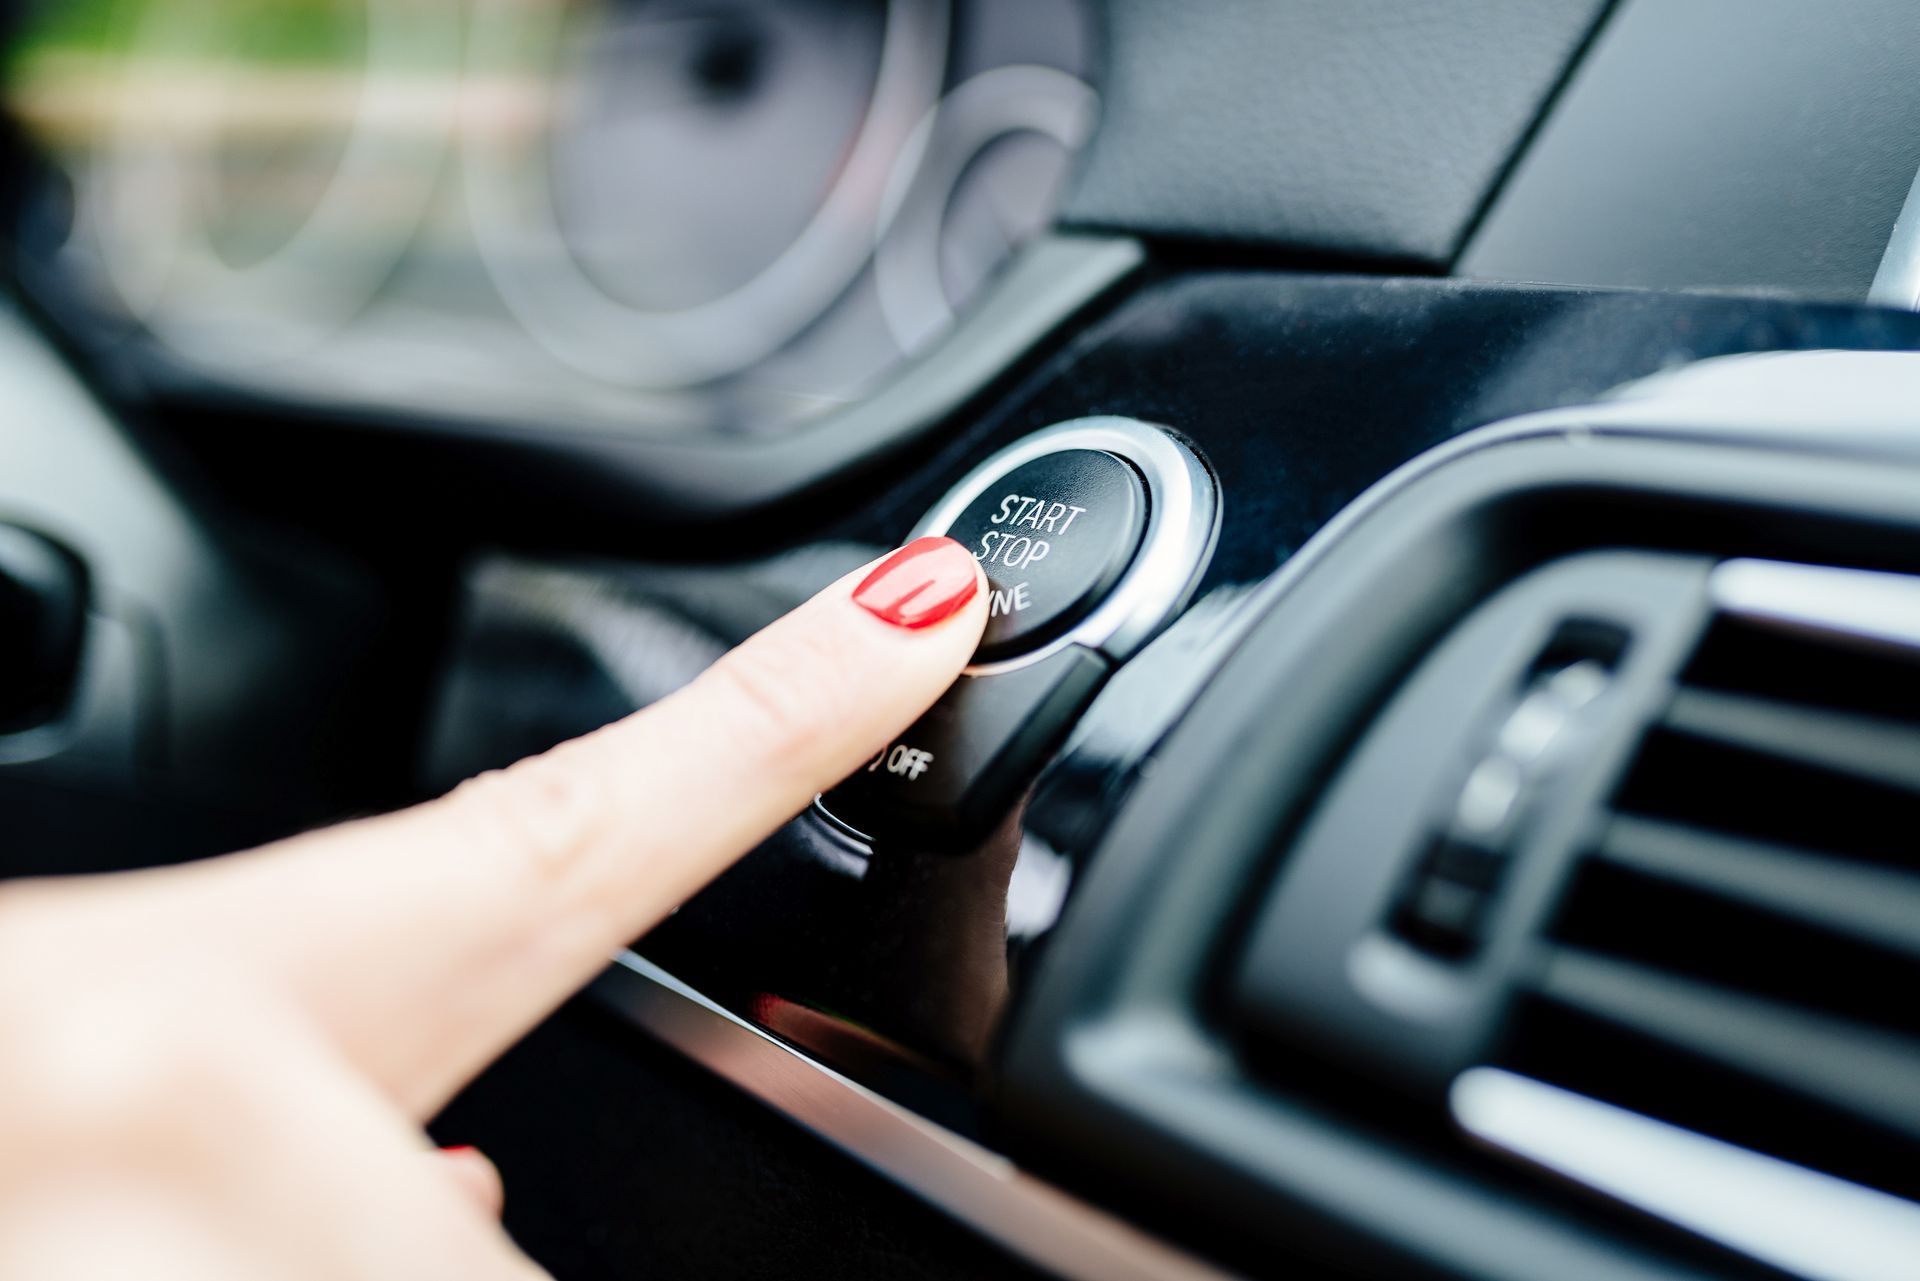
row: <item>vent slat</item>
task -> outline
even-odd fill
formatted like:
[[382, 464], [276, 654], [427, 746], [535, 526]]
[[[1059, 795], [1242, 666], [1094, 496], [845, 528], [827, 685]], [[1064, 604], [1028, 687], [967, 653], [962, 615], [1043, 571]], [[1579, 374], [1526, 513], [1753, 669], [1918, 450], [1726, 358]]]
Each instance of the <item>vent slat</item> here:
[[1466, 1131], [1492, 1145], [1795, 1274], [1830, 1281], [1912, 1281], [1920, 1251], [1920, 1206], [1723, 1142], [1509, 1072], [1479, 1067], [1461, 1075], [1449, 1095], [1453, 1115]]
[[1708, 689], [1689, 688], [1678, 691], [1662, 720], [1668, 728], [1695, 738], [1709, 740], [1910, 791], [1920, 792], [1920, 726], [1900, 721]]
[[1690, 736], [1656, 725], [1643, 742], [1639, 756], [1612, 804], [1614, 812], [1722, 833], [1771, 845], [1817, 851], [1831, 857], [1920, 874], [1920, 793], [1721, 741]]
[[1840, 934], [1857, 936], [1877, 945], [1920, 959], [1920, 879], [1877, 867], [1838, 861], [1821, 853], [1768, 845], [1668, 823], [1620, 816], [1611, 822], [1596, 852], [1597, 858], [1651, 877], [1675, 882]]
[[1715, 570], [1710, 587], [1722, 615], [1754, 625], [1816, 636], [1823, 643], [1840, 649], [1883, 649], [1920, 659], [1920, 578], [1905, 574], [1758, 560], [1741, 559], [1724, 562]]
[[1552, 949], [1535, 983], [1541, 997], [1862, 1117], [1914, 1138], [1920, 1138], [1920, 1041], [1856, 1025], [1731, 990], [1571, 948]]

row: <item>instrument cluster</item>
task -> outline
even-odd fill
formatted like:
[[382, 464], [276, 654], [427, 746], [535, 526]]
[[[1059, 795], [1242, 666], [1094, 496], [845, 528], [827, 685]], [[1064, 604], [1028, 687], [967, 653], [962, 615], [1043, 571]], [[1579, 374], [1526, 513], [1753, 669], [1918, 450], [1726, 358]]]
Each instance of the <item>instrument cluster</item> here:
[[93, 341], [108, 333], [172, 391], [233, 389], [323, 409], [622, 431], [776, 433], [859, 399], [908, 358], [930, 348], [1019, 248], [1048, 226], [1070, 163], [1096, 119], [1083, 0], [74, 0], [29, 15], [7, 74], [7, 98], [50, 170], [27, 207], [19, 249], [49, 309]]

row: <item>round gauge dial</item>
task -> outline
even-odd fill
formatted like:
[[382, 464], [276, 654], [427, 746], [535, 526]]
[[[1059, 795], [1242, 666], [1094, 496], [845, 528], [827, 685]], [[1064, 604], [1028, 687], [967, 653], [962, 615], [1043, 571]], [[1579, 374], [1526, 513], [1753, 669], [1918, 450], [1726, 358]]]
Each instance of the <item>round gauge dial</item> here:
[[686, 0], [665, 4], [623, 3], [584, 15], [567, 38], [561, 82], [571, 86], [553, 130], [549, 163], [558, 231], [593, 282], [626, 304], [649, 311], [672, 311], [698, 306], [747, 285], [799, 239], [839, 179], [848, 144], [861, 128], [879, 72], [887, 9], [882, 0], [853, 5], [816, 0]]

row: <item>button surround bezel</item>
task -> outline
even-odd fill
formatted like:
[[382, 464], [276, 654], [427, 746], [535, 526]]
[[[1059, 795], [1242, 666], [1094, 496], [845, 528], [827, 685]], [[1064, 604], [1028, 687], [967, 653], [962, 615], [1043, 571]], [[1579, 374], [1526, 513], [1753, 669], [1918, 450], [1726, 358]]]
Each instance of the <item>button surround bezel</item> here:
[[1031, 434], [993, 454], [970, 471], [923, 517], [911, 536], [944, 535], [975, 499], [1013, 470], [1053, 454], [1078, 450], [1097, 450], [1117, 457], [1137, 470], [1146, 490], [1146, 522], [1135, 556], [1103, 600], [1062, 634], [1025, 653], [969, 666], [967, 675], [990, 675], [1031, 665], [1077, 644], [1119, 661], [1134, 652], [1177, 612], [1197, 583], [1217, 539], [1220, 515], [1217, 483], [1196, 454], [1166, 428], [1118, 415], [1067, 420]]

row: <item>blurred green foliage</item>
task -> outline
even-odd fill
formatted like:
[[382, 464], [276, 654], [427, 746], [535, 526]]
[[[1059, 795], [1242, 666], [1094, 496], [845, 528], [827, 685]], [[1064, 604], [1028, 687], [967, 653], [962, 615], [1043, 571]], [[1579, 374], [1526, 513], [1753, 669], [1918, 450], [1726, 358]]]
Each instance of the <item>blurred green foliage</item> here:
[[228, 61], [330, 64], [354, 55], [363, 6], [338, 0], [45, 0], [31, 7], [7, 58], [14, 69], [50, 55], [101, 55], [125, 53], [139, 38], [147, 52], [191, 52]]

